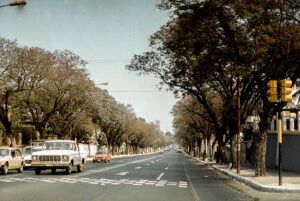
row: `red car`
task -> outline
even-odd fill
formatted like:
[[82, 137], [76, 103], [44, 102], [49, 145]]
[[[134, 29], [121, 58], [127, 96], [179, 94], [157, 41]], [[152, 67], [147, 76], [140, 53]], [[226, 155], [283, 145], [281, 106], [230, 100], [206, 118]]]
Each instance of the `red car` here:
[[96, 153], [93, 158], [93, 163], [100, 161], [104, 161], [105, 163], [110, 162], [111, 162], [111, 154], [109, 152], [105, 151], [100, 151], [96, 152]]

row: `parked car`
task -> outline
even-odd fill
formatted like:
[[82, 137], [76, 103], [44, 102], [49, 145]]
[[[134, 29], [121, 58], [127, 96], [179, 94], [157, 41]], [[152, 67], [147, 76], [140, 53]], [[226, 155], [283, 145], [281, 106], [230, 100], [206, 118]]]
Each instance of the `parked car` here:
[[93, 158], [93, 163], [101, 161], [102, 161], [106, 162], [104, 163], [111, 162], [111, 154], [107, 151], [100, 151], [96, 152], [96, 153]]
[[45, 142], [42, 151], [32, 153], [32, 165], [35, 169], [35, 174], [40, 174], [42, 170], [51, 169], [52, 173], [56, 173], [56, 169], [65, 169], [67, 174], [71, 174], [74, 166], [76, 166], [78, 172], [82, 172], [82, 158], [79, 149], [76, 142], [71, 140], [49, 140]]
[[20, 150], [16, 148], [12, 148], [0, 147], [0, 164], [1, 170], [3, 175], [6, 175], [8, 172], [8, 170], [18, 170], [19, 174], [23, 172], [24, 162], [24, 158], [23, 158]]
[[25, 163], [24, 164], [24, 169], [29, 168], [31, 167], [32, 159], [32, 153], [37, 151], [41, 151], [42, 149], [42, 147], [40, 146], [27, 146], [23, 148], [23, 150], [22, 154], [24, 158]]

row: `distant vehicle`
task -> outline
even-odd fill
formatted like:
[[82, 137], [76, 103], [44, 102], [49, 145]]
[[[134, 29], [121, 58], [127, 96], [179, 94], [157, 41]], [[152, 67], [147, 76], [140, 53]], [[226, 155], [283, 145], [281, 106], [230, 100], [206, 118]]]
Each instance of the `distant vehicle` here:
[[110, 162], [111, 162], [111, 154], [107, 151], [100, 151], [96, 152], [96, 153], [93, 158], [93, 163], [95, 163], [99, 161], [104, 161], [105, 163]]
[[177, 153], [182, 153], [182, 148], [178, 148], [177, 151]]
[[3, 175], [6, 175], [8, 172], [8, 170], [18, 170], [19, 174], [23, 172], [24, 162], [24, 158], [23, 158], [20, 150], [15, 148], [12, 148], [0, 147], [0, 164], [1, 170]]
[[22, 154], [24, 158], [25, 163], [24, 164], [24, 169], [31, 167], [32, 159], [32, 153], [34, 152], [41, 151], [42, 149], [42, 147], [40, 146], [27, 146], [23, 148], [23, 150]]
[[77, 166], [77, 171], [80, 172], [82, 171], [82, 158], [78, 147], [76, 142], [71, 140], [49, 140], [45, 142], [42, 151], [32, 153], [32, 165], [35, 169], [35, 174], [40, 174], [41, 170], [50, 169], [52, 170], [52, 174], [56, 172], [56, 169], [65, 169], [67, 174], [71, 174], [74, 166]]

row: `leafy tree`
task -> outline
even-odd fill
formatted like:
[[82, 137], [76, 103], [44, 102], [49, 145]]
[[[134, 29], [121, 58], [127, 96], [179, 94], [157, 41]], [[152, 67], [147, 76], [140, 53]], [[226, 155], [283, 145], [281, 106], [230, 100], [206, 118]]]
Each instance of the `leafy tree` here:
[[[299, 74], [299, 2], [295, 0], [289, 1], [228, 1], [224, 0], [218, 1], [207, 0], [203, 1], [185, 0], [164, 0], [158, 5], [160, 9], [168, 10], [174, 14], [166, 25], [162, 26], [150, 39], [150, 47], [154, 50], [140, 55], [135, 55], [130, 65], [126, 66], [129, 70], [147, 74], [151, 73], [157, 76], [177, 94], [180, 93], [192, 95], [202, 104], [213, 123], [216, 137], [221, 146], [224, 130], [231, 136], [237, 131], [236, 114], [236, 104], [237, 78], [241, 77], [241, 124], [245, 121], [247, 116], [251, 114], [257, 103], [262, 102], [260, 129], [257, 139], [256, 175], [260, 176], [266, 174], [265, 163], [266, 132], [276, 109], [266, 101], [266, 83], [271, 79], [282, 79], [288, 77], [294, 81]], [[220, 122], [215, 112], [208, 103], [211, 89], [222, 98], [223, 109]], [[284, 106], [279, 104], [278, 108]]]

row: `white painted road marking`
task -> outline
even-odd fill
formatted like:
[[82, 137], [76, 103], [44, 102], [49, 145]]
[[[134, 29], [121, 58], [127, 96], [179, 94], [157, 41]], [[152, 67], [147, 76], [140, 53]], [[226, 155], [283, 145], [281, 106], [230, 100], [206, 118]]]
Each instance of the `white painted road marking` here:
[[125, 176], [129, 173], [127, 172], [121, 172], [115, 175], [121, 176]]
[[161, 173], [157, 178], [156, 180], [160, 180], [161, 178], [164, 174], [165, 173]]
[[[72, 178], [68, 177], [56, 178], [48, 178], [42, 177], [32, 178], [28, 177], [24, 178], [10, 178], [12, 177], [4, 179], [0, 179], [0, 185], [4, 183], [21, 182], [41, 182], [54, 183], [59, 182], [57, 183], [71, 184], [82, 183], [87, 184], [104, 186], [109, 185], [126, 185], [124, 184], [135, 186], [139, 186], [150, 185], [158, 187], [166, 187], [164, 186], [172, 187], [187, 188], [188, 186], [188, 182], [184, 181], [174, 182], [169, 182], [166, 180], [159, 180], [155, 181], [145, 180], [133, 180], [123, 179], [117, 180], [101, 178], [102, 179], [82, 178]], [[162, 177], [163, 173], [159, 176]]]
[[133, 169], [141, 169], [143, 167], [140, 166], [138, 166]]

